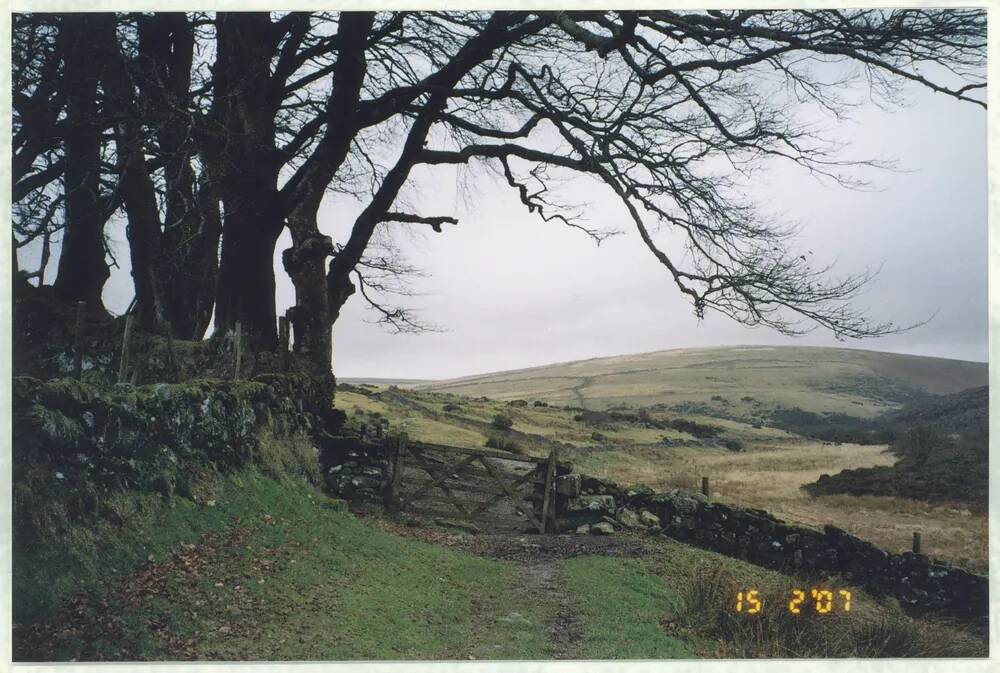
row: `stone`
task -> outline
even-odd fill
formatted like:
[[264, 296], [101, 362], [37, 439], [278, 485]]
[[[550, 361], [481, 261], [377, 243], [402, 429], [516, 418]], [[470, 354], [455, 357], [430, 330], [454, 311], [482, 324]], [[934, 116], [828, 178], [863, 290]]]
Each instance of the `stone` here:
[[678, 512], [682, 514], [693, 514], [698, 508], [699, 502], [693, 498], [679, 495], [671, 498], [671, 503]]
[[573, 511], [587, 510], [597, 512], [602, 511], [611, 512], [615, 512], [615, 502], [613, 497], [609, 495], [582, 495], [577, 498], [571, 500], [568, 504], [568, 510]]
[[661, 524], [660, 518], [653, 513], [647, 510], [644, 510], [639, 513], [639, 520], [642, 525], [649, 528], [659, 528]]
[[557, 494], [575, 498], [579, 496], [581, 491], [581, 478], [579, 474], [569, 474], [557, 477], [554, 482], [554, 487]]
[[636, 528], [641, 527], [639, 516], [632, 510], [626, 507], [621, 507], [616, 514], [616, 520], [624, 526], [628, 528]]
[[584, 524], [579, 526], [575, 529], [576, 534], [585, 535], [590, 534], [591, 530], [591, 524]]
[[614, 533], [614, 527], [609, 523], [605, 521], [601, 521], [592, 525], [590, 529], [591, 534], [600, 535], [609, 535]]

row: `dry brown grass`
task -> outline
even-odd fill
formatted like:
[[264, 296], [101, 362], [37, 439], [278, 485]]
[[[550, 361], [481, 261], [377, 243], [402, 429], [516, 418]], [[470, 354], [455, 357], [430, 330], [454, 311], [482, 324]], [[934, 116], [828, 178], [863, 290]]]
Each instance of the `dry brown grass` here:
[[933, 557], [947, 560], [973, 571], [986, 572], [988, 559], [988, 529], [986, 516], [974, 513], [962, 505], [940, 504], [894, 497], [835, 495], [812, 497], [799, 487], [814, 481], [823, 473], [833, 474], [843, 469], [893, 464], [894, 459], [882, 446], [840, 445], [805, 441], [794, 443], [752, 445], [747, 452], [733, 453], [725, 450], [694, 447], [667, 448], [645, 447], [585, 455], [572, 460], [579, 470], [627, 484], [646, 484], [658, 490], [674, 487], [699, 489], [702, 476], [709, 476], [713, 499], [738, 505], [762, 508], [789, 522], [816, 527], [830, 523], [891, 552], [909, 550], [914, 530], [922, 532], [922, 551]]
[[[845, 612], [839, 599], [831, 613], [819, 614], [804, 602], [798, 614], [792, 614], [785, 605], [793, 590], [808, 586], [798, 579], [774, 574], [760, 575], [752, 585], [746, 583], [728, 562], [701, 563], [680, 587], [684, 607], [677, 620], [706, 640], [718, 644], [715, 654], [727, 658], [818, 658], [977, 657], [987, 655], [987, 642], [962, 624], [941, 619], [916, 619], [906, 616], [893, 601], [878, 602], [852, 587], [851, 611]], [[754, 587], [763, 603], [758, 613], [752, 615], [734, 611], [734, 596], [736, 589]]]
[[[977, 385], [986, 385], [987, 364], [850, 349], [783, 346], [779, 347], [727, 347], [684, 349], [585, 360], [429, 383], [414, 387], [476, 397], [482, 395], [499, 399], [542, 399], [552, 403], [604, 408], [622, 403], [638, 406], [662, 403], [670, 405], [686, 402], [709, 403], [714, 395], [724, 396], [730, 404], [725, 409], [737, 415], [756, 414], [779, 408], [797, 407], [814, 412], [839, 412], [867, 418], [892, 406], [880, 400], [886, 384], [917, 388], [936, 393], [951, 392]], [[747, 394], [755, 399], [747, 405], [740, 399]]]

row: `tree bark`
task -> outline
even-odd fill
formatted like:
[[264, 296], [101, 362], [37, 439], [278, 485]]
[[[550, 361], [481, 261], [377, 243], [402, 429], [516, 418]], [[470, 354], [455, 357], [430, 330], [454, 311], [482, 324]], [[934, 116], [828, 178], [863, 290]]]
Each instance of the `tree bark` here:
[[215, 326], [217, 331], [227, 331], [240, 321], [255, 349], [274, 350], [277, 345], [274, 266], [273, 258], [276, 242], [284, 226], [284, 217], [277, 185], [282, 158], [275, 146], [275, 117], [282, 98], [271, 85], [271, 59], [275, 45], [275, 29], [268, 13], [221, 13], [216, 17], [217, 51], [212, 122], [218, 130], [205, 155], [218, 181], [224, 211], [221, 255], [215, 305]]
[[304, 358], [321, 371], [330, 369], [332, 354], [332, 320], [329, 309], [325, 278], [325, 259], [333, 253], [332, 239], [317, 232], [300, 237], [293, 232], [313, 231], [316, 227], [315, 221], [310, 225], [293, 221], [289, 222], [293, 235], [293, 247], [286, 249], [282, 254], [283, 266], [294, 284], [296, 304], [289, 311], [289, 318], [294, 331], [294, 352]]
[[240, 212], [231, 215], [233, 200], [223, 198], [225, 214], [222, 238], [222, 249], [216, 293], [215, 316], [215, 328], [219, 331], [228, 331], [239, 321], [255, 349], [273, 350], [277, 344], [274, 261], [274, 251], [281, 228], [275, 224], [275, 219], [280, 224], [277, 213], [262, 199], [250, 204], [245, 201], [240, 202]]
[[100, 65], [95, 29], [98, 17], [85, 14], [67, 14], [63, 19], [63, 31], [65, 60], [64, 79], [67, 92], [64, 149], [65, 228], [54, 289], [65, 300], [85, 300], [90, 310], [103, 310], [102, 291], [110, 273], [105, 257], [104, 226], [107, 219], [100, 190], [102, 128], [98, 119], [99, 109], [97, 95]]
[[131, 272], [134, 281], [137, 316], [142, 329], [152, 332], [162, 332], [168, 325], [167, 305], [164, 289], [164, 263], [162, 247], [163, 236], [155, 186], [146, 165], [142, 131], [139, 120], [141, 114], [136, 103], [125, 57], [115, 41], [115, 20], [113, 16], [101, 15], [102, 22], [97, 26], [99, 42], [105, 46], [105, 61], [102, 68], [104, 103], [109, 117], [115, 119], [114, 135], [118, 168], [118, 190], [127, 216], [126, 233], [130, 248]]

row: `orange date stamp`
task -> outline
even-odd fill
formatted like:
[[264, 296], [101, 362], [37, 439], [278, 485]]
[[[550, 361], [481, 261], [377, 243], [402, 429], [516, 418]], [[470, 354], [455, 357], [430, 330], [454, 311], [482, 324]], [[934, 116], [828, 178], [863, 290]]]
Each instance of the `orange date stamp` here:
[[[810, 588], [807, 598], [806, 590], [799, 589], [793, 589], [786, 605], [788, 611], [793, 614], [799, 615], [805, 610], [814, 612], [818, 614], [828, 614], [832, 612], [851, 612], [852, 591], [841, 589], [837, 590], [821, 588]], [[736, 596], [735, 609], [737, 613], [752, 615], [760, 613], [764, 607], [764, 600], [757, 588], [743, 591], [739, 591]]]

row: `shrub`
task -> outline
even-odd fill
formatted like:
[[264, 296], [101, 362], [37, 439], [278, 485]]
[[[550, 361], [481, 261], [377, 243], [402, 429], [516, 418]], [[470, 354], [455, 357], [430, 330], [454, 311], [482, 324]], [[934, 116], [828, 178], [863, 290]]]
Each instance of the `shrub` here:
[[592, 433], [591, 438], [593, 441], [602, 442], [606, 441], [607, 437], [603, 434], [596, 431]]
[[501, 430], [509, 430], [513, 424], [513, 420], [508, 416], [501, 414], [497, 414], [492, 418], [491, 424], [493, 427]]
[[517, 407], [519, 408], [528, 406], [528, 401], [521, 399], [517, 399], [509, 402], [508, 401], [508, 405], [512, 407]]
[[458, 404], [448, 403], [443, 406], [443, 411], [448, 412], [457, 412], [461, 410], [461, 408]]
[[717, 436], [722, 431], [719, 427], [699, 423], [683, 419], [673, 419], [667, 425], [673, 429], [690, 434], [698, 438], [709, 438]]
[[486, 438], [485, 445], [488, 448], [515, 453], [521, 453], [520, 445], [516, 442], [508, 438], [495, 435]]
[[740, 401], [747, 402], [751, 402], [755, 401], [755, 398], [751, 396], [743, 396]]
[[731, 451], [738, 452], [743, 451], [744, 447], [741, 441], [734, 439], [726, 439], [723, 444], [725, 448]]
[[590, 410], [582, 410], [574, 416], [574, 420], [580, 422], [591, 425], [606, 423], [611, 420], [611, 416], [607, 412]]
[[533, 406], [536, 407], [549, 407], [548, 403], [547, 403], [543, 401], [537, 400], [533, 402]]

